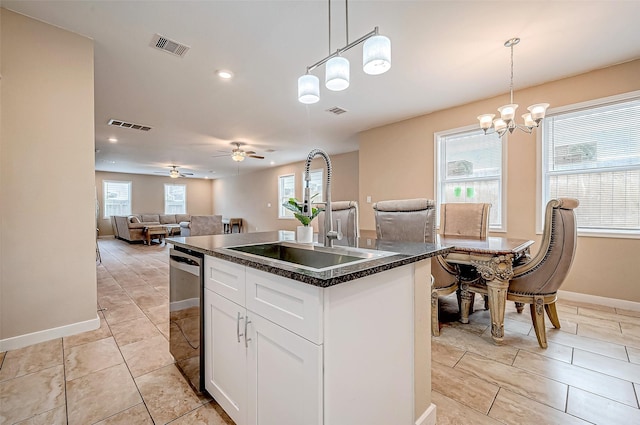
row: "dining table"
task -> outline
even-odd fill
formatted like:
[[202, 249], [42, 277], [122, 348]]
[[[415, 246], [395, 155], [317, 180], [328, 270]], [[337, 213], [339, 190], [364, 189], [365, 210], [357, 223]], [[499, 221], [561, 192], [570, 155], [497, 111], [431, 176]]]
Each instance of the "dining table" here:
[[514, 265], [530, 256], [529, 250], [534, 241], [532, 240], [490, 236], [485, 238], [474, 238], [437, 235], [436, 244], [453, 247], [452, 251], [441, 256], [448, 263], [454, 265], [470, 265], [476, 268], [481, 278], [472, 284], [464, 280], [460, 280], [461, 303], [460, 310], [462, 323], [467, 323], [474, 295], [476, 292], [485, 293], [488, 297], [491, 325], [491, 336], [496, 344], [501, 344], [504, 337], [504, 321], [507, 293], [510, 279], [512, 278]]

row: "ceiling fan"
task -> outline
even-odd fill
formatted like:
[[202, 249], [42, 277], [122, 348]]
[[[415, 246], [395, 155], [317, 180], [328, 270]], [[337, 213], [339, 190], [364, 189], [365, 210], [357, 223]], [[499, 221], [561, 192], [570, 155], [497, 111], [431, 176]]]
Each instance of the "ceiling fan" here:
[[[170, 166], [169, 175], [170, 178], [175, 178], [182, 177], [193, 176], [193, 173], [184, 173], [179, 171], [175, 165], [171, 165], [173, 166]], [[166, 172], [162, 171], [164, 172], [156, 172], [154, 173], [165, 174]]]
[[[234, 161], [239, 162], [243, 161], [246, 157], [258, 159], [264, 159], [264, 156], [256, 155], [256, 151], [246, 151], [241, 148], [241, 144], [238, 142], [233, 142], [232, 145], [236, 146], [231, 152], [231, 157]], [[212, 157], [220, 157], [229, 156], [229, 154], [228, 153], [221, 155], [215, 155]]]

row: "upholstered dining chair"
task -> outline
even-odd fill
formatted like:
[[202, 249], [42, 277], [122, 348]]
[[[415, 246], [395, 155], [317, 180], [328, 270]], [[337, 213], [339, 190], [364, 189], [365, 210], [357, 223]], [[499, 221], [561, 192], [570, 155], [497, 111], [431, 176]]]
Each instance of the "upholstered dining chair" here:
[[373, 204], [375, 218], [377, 239], [384, 240], [418, 242], [424, 242], [433, 243], [435, 238], [435, 201], [418, 197], [417, 199], [395, 200], [380, 201]]
[[191, 216], [190, 229], [190, 236], [211, 235], [215, 235], [223, 233], [222, 215], [211, 215], [197, 216], [195, 215]]
[[577, 244], [577, 229], [574, 209], [579, 206], [579, 200], [571, 198], [561, 198], [548, 201], [545, 212], [545, 221], [542, 240], [538, 253], [527, 263], [514, 268], [514, 274], [508, 285], [507, 299], [516, 302], [517, 309], [520, 314], [524, 304], [530, 304], [530, 311], [534, 328], [539, 344], [543, 348], [547, 348], [546, 333], [544, 315], [544, 309], [555, 329], [561, 328], [556, 308], [557, 292], [567, 276], [573, 261]]
[[[358, 205], [356, 201], [333, 201], [331, 205], [333, 225], [333, 229], [337, 231], [338, 227], [337, 222], [339, 219], [342, 235], [342, 240], [334, 240], [334, 245], [356, 246], [357, 240], [359, 236]], [[319, 241], [324, 240], [320, 235], [325, 235], [324, 222], [324, 211], [317, 216]]]
[[[487, 236], [491, 203], [446, 203], [441, 205], [440, 212], [440, 234], [444, 236], [454, 236], [483, 238]], [[441, 256], [432, 258], [432, 276], [433, 276], [431, 297], [432, 311], [432, 333], [435, 337], [440, 335], [438, 301], [438, 297], [448, 295], [458, 290], [462, 281], [473, 281], [478, 279], [478, 273], [473, 266], [451, 265]], [[458, 295], [458, 306], [460, 309], [460, 299]]]

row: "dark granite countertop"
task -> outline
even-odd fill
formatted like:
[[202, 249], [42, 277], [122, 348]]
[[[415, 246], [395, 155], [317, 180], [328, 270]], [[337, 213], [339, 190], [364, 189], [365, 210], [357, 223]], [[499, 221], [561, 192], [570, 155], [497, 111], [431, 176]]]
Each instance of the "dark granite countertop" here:
[[295, 232], [287, 231], [272, 231], [270, 232], [242, 233], [233, 234], [167, 238], [167, 241], [179, 249], [186, 249], [250, 267], [319, 287], [327, 287], [419, 261], [433, 256], [450, 252], [452, 247], [443, 247], [438, 245], [390, 241], [362, 238], [358, 239], [357, 248], [369, 250], [391, 252], [393, 254], [333, 268], [329, 270], [315, 270], [297, 266], [294, 264], [248, 254], [228, 249], [229, 247], [282, 241], [295, 242]]

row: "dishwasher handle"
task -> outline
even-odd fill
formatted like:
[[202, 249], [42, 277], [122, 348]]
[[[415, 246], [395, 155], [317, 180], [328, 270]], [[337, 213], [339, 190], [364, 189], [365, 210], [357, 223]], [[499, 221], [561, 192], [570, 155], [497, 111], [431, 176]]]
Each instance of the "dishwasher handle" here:
[[182, 263], [184, 263], [188, 265], [197, 266], [199, 267], [200, 265], [198, 262], [192, 259], [186, 257], [175, 255], [170, 255], [170, 259], [177, 262]]

